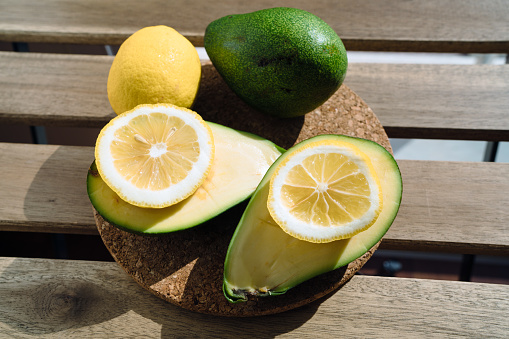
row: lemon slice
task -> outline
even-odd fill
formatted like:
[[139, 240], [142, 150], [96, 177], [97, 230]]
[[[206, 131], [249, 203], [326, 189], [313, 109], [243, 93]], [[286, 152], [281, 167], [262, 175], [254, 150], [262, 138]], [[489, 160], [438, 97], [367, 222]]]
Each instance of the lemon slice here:
[[293, 237], [310, 242], [323, 243], [348, 238], [366, 229], [375, 222], [382, 208], [382, 195], [380, 183], [369, 158], [354, 145], [346, 142], [320, 136], [317, 141], [308, 142], [289, 150], [284, 159], [277, 167], [271, 179], [267, 206], [272, 217], [281, 228]]
[[108, 186], [127, 202], [136, 206], [158, 208], [170, 206], [190, 196], [204, 182], [212, 165], [214, 154], [213, 136], [210, 128], [199, 115], [191, 110], [167, 104], [141, 105], [112, 119], [101, 131], [96, 142], [95, 155], [98, 171]]

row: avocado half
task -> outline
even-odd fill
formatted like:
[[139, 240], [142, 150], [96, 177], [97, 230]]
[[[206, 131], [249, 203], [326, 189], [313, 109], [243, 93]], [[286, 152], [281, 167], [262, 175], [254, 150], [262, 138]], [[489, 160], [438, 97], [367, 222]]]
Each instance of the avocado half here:
[[181, 202], [165, 208], [143, 208], [132, 205], [123, 200], [103, 181], [98, 172], [94, 162], [89, 169], [87, 179], [87, 189], [90, 201], [96, 210], [104, 219], [120, 228], [131, 232], [143, 234], [163, 234], [193, 227], [198, 225], [218, 215], [250, 197], [270, 166], [281, 154], [284, 150], [271, 142], [258, 136], [213, 123], [207, 122], [212, 131], [215, 145], [215, 159], [209, 174], [205, 181], [192, 196]]
[[[396, 161], [386, 149], [372, 141], [340, 135], [321, 135], [302, 142], [288, 150], [272, 165], [253, 194], [230, 242], [225, 262], [223, 285], [224, 296], [231, 302], [245, 302], [249, 296], [265, 296], [282, 294], [297, 285], [316, 276], [346, 265], [360, 257], [375, 245], [385, 234], [393, 222], [399, 209], [402, 195], [402, 178]], [[335, 138], [355, 145], [370, 158], [382, 185], [383, 208], [376, 222], [368, 229], [350, 238], [327, 243], [313, 243], [296, 239], [283, 231], [270, 216], [267, 206], [270, 179], [275, 169], [287, 154], [320, 138]]]

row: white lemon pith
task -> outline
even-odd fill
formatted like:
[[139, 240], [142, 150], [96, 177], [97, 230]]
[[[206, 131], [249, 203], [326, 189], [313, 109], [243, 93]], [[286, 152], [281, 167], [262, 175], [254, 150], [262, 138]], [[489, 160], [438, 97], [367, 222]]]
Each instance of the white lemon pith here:
[[308, 144], [296, 150], [290, 154], [279, 164], [271, 178], [269, 196], [267, 204], [271, 216], [284, 231], [298, 239], [319, 243], [348, 238], [366, 229], [375, 222], [382, 208], [382, 192], [377, 176], [368, 157], [352, 144], [335, 140], [320, 140]]
[[95, 152], [96, 163], [99, 173], [108, 186], [127, 202], [136, 206], [161, 208], [172, 205], [190, 196], [204, 181], [212, 165], [214, 154], [214, 146], [212, 133], [209, 127], [197, 113], [187, 109], [170, 105], [141, 105], [113, 119], [101, 130], [97, 140]]

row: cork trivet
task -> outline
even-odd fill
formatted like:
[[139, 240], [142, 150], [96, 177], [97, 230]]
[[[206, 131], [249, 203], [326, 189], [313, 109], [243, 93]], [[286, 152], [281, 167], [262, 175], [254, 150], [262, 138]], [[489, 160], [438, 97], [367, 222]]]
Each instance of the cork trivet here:
[[[318, 276], [291, 289], [285, 295], [261, 298], [252, 297], [248, 302], [233, 304], [228, 302], [222, 293], [223, 265], [229, 242], [247, 203], [243, 203], [198, 227], [161, 236], [147, 236], [128, 233], [105, 221], [94, 210], [97, 227], [104, 243], [118, 264], [143, 287], [159, 297], [183, 308], [202, 313], [226, 316], [250, 316], [272, 314], [296, 308], [321, 298], [344, 285], [364, 264], [377, 248], [377, 244], [363, 256], [343, 268]], [[200, 92], [194, 109], [207, 120], [259, 135], [287, 149], [298, 142], [319, 134], [344, 134], [373, 140], [392, 152], [388, 138], [381, 124], [367, 104], [344, 84], [329, 100], [320, 107], [302, 117], [290, 119], [281, 119], [268, 117], [248, 107], [230, 90], [210, 63], [204, 63]]]

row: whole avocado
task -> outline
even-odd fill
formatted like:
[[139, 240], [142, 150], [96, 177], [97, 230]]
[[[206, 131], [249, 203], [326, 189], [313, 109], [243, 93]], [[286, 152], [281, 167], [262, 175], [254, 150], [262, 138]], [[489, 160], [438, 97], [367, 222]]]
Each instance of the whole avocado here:
[[341, 40], [334, 30], [320, 18], [306, 11], [294, 8], [276, 7], [245, 14], [229, 15], [211, 22], [206, 29], [204, 40], [204, 46], [211, 61], [231, 89], [250, 106], [264, 113], [283, 118], [301, 116], [323, 104], [341, 85], [346, 75], [348, 61], [345, 48]]

